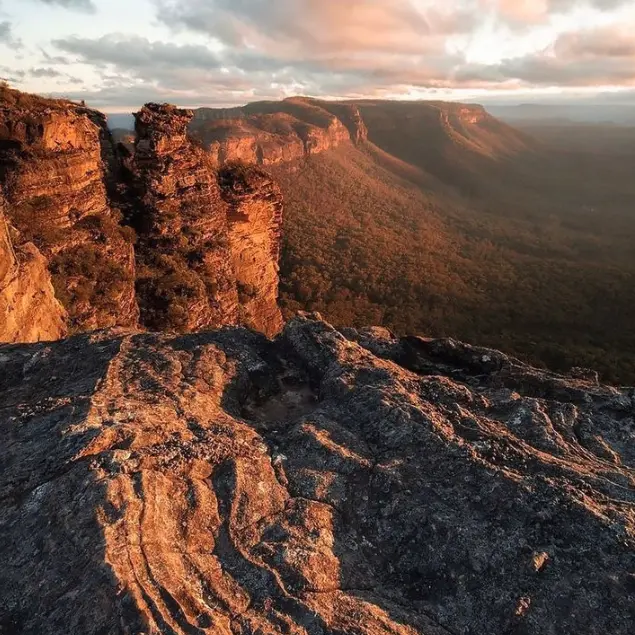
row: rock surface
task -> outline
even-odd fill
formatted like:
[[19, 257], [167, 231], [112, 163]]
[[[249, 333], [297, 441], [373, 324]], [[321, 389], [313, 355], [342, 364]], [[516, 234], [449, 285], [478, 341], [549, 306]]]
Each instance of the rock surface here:
[[47, 260], [57, 295], [67, 309], [71, 328], [77, 331], [114, 326], [136, 326], [138, 318], [134, 287], [134, 249], [120, 228], [118, 211], [112, 208], [106, 189], [108, 166], [106, 162], [113, 152], [105, 118], [102, 114], [66, 101], [49, 100], [3, 88], [0, 97], [0, 184], [7, 200], [6, 214], [26, 242], [33, 241]]
[[0, 192], [0, 342], [34, 342], [59, 339], [66, 335], [66, 312], [56, 298], [47, 267], [46, 260], [32, 243], [23, 244], [16, 250], [13, 245], [12, 229], [8, 224], [4, 215], [4, 202]]
[[3, 467], [0, 473], [0, 626], [4, 633], [374, 634], [474, 635], [630, 634], [635, 623], [635, 522], [633, 390], [607, 388], [592, 380], [563, 377], [532, 369], [495, 351], [470, 347], [451, 340], [394, 339], [385, 329], [338, 332], [318, 319], [299, 317], [273, 342], [246, 330], [232, 329], [179, 337], [114, 331], [79, 336], [59, 343], [0, 347], [0, 427]]
[[228, 230], [226, 205], [222, 199], [215, 172], [205, 152], [191, 144], [187, 137], [187, 126], [193, 115], [192, 111], [178, 109], [169, 105], [148, 104], [136, 116], [136, 141], [132, 169], [134, 181], [133, 201], [137, 208], [134, 222], [140, 238], [137, 248], [137, 260], [139, 269], [137, 286], [143, 324], [154, 330], [170, 329], [189, 331], [237, 323], [238, 299], [235, 274], [227, 240]]
[[237, 281], [239, 305], [239, 322], [271, 337], [280, 332], [283, 323], [281, 311], [278, 305], [280, 258], [283, 206], [281, 189], [266, 173], [254, 167], [228, 167], [220, 171], [221, 194], [228, 206], [229, 246]]
[[[9, 304], [28, 302], [27, 296], [43, 285], [46, 267], [51, 274], [56, 297], [67, 310], [65, 321], [71, 332], [121, 326], [186, 332], [232, 324], [244, 324], [273, 336], [281, 329], [282, 321], [277, 304], [282, 198], [279, 190], [265, 176], [254, 177], [249, 184], [232, 182], [232, 173], [224, 174], [222, 196], [218, 171], [209, 154], [188, 140], [187, 127], [194, 113], [166, 105], [149, 104], [138, 113], [135, 139], [118, 134], [115, 144], [103, 114], [69, 102], [46, 99], [0, 87], [0, 190], [6, 194], [6, 216], [18, 232], [17, 250], [31, 241], [35, 246], [26, 247], [24, 262], [38, 263], [23, 269], [19, 289], [9, 289]], [[8, 323], [0, 341], [15, 341], [11, 333], [28, 341], [40, 336], [25, 323], [20, 331]], [[43, 302], [39, 324], [51, 306]], [[60, 311], [50, 313], [50, 325], [60, 318]]]

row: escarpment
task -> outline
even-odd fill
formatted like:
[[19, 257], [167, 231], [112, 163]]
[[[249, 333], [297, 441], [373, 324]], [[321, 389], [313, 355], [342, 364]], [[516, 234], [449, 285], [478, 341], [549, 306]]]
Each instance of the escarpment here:
[[155, 330], [171, 329], [189, 331], [225, 324], [237, 324], [238, 300], [235, 273], [228, 243], [227, 208], [222, 199], [215, 172], [206, 154], [188, 141], [186, 128], [194, 113], [165, 105], [149, 104], [136, 114], [136, 140], [132, 166], [134, 200], [136, 205], [133, 220], [140, 237], [137, 249], [138, 275], [137, 286], [143, 324]]
[[0, 93], [0, 185], [6, 195], [6, 217], [16, 229], [19, 245], [33, 242], [41, 254], [38, 262], [50, 272], [57, 299], [66, 307], [65, 327], [74, 332], [117, 326], [190, 331], [230, 324], [244, 324], [273, 336], [283, 324], [278, 307], [278, 265], [282, 198], [270, 179], [262, 175], [234, 188], [230, 173], [224, 174], [222, 195], [218, 171], [209, 154], [189, 141], [186, 130], [193, 113], [165, 105], [149, 104], [138, 113], [134, 143], [114, 144], [103, 114], [66, 101], [49, 100], [3, 88]]
[[51, 634], [144, 633], [366, 635], [544, 634], [629, 635], [635, 622], [635, 471], [633, 390], [602, 387], [592, 375], [561, 376], [531, 368], [496, 351], [471, 347], [452, 340], [397, 339], [384, 329], [337, 331], [317, 318], [298, 317], [273, 342], [242, 328], [179, 336], [111, 332], [80, 336], [50, 345], [4, 346], [0, 351], [0, 438], [4, 468], [0, 473], [0, 623], [4, 632]]
[[241, 108], [216, 110], [205, 108], [197, 110], [191, 126], [191, 131], [210, 153], [218, 166], [234, 161], [265, 166], [280, 164], [308, 157], [351, 142], [358, 144], [365, 140], [367, 132], [359, 111], [354, 104], [332, 103], [305, 98], [296, 97], [277, 102], [257, 102]]
[[227, 169], [219, 174], [212, 164], [209, 154], [190, 142], [187, 135], [187, 126], [193, 116], [193, 112], [164, 105], [149, 104], [137, 114], [135, 150], [129, 162], [135, 205], [132, 220], [139, 234], [137, 249], [138, 276], [137, 287], [144, 325], [155, 330], [170, 329], [192, 331], [229, 324], [242, 324], [274, 336], [283, 325], [278, 305], [279, 264], [282, 200], [280, 192], [268, 176], [255, 170]]
[[134, 289], [134, 255], [129, 236], [120, 225], [120, 213], [111, 206], [106, 189], [108, 167], [103, 160], [109, 151], [109, 137], [105, 117], [99, 113], [65, 101], [47, 100], [4, 88], [0, 97], [0, 184], [5, 192], [7, 217], [19, 232], [22, 240], [34, 243], [47, 261], [57, 296], [68, 312], [68, 326], [75, 331], [114, 326], [135, 326], [138, 318]]
[[228, 207], [229, 247], [236, 275], [239, 304], [239, 322], [270, 336], [277, 334], [282, 327], [282, 317], [278, 302], [280, 246], [281, 241], [283, 206], [280, 188], [268, 175], [255, 167], [227, 166], [220, 171], [221, 194]]

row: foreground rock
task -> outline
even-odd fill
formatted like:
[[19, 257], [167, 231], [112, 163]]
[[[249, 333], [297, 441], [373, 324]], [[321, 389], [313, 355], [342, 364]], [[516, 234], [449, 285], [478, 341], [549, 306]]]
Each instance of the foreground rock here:
[[489, 634], [632, 633], [635, 622], [634, 486], [635, 453], [632, 392], [600, 386], [593, 379], [566, 378], [531, 369], [494, 351], [472, 348], [452, 341], [394, 340], [383, 330], [338, 332], [319, 320], [297, 318], [274, 343], [240, 328], [180, 337], [110, 332], [85, 335], [58, 343], [0, 347], [0, 441], [2, 449], [0, 532], [0, 624], [3, 633], [102, 633]]

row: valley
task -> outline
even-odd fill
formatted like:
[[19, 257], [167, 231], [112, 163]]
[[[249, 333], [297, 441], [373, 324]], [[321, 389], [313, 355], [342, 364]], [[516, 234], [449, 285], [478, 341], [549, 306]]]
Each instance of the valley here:
[[[537, 364], [563, 370], [578, 366], [598, 368], [607, 381], [634, 383], [635, 313], [635, 187], [632, 176], [635, 165], [635, 129], [623, 128], [609, 134], [602, 126], [560, 126], [534, 122], [516, 128], [497, 120], [480, 107], [450, 104], [366, 101], [338, 103], [294, 99], [292, 105], [282, 102], [250, 105], [245, 113], [219, 111], [217, 119], [205, 111], [212, 125], [199, 122], [192, 132], [210, 146], [221, 147], [225, 160], [258, 160], [256, 149], [266, 137], [262, 162], [281, 185], [285, 200], [281, 300], [287, 317], [300, 309], [317, 310], [338, 325], [382, 324], [402, 333], [448, 336], [485, 343]], [[333, 126], [329, 119], [337, 107], [357, 114], [365, 132], [353, 140], [318, 144], [305, 153], [298, 135], [287, 145], [289, 131], [306, 126]], [[235, 138], [232, 129], [240, 128], [241, 148], [239, 152], [226, 140]], [[277, 111], [286, 123], [274, 135]], [[244, 132], [246, 119], [251, 129], [247, 141]], [[299, 149], [286, 155], [284, 149], [295, 145]]]

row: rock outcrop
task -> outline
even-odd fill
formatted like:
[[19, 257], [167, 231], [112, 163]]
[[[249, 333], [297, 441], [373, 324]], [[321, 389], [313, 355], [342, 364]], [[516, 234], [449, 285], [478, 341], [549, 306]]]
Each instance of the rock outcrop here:
[[32, 243], [23, 244], [16, 250], [13, 245], [12, 232], [4, 215], [4, 201], [0, 191], [0, 342], [34, 342], [59, 339], [66, 335], [66, 314], [61, 304], [57, 301], [45, 259]]
[[160, 330], [169, 329], [189, 331], [237, 323], [238, 299], [235, 274], [228, 244], [227, 208], [221, 197], [216, 173], [205, 152], [191, 144], [187, 137], [187, 126], [193, 115], [192, 111], [178, 109], [169, 105], [148, 104], [136, 116], [136, 140], [132, 166], [134, 202], [136, 207], [134, 223], [140, 238], [137, 247], [138, 279], [137, 283], [142, 323], [151, 329]]
[[219, 173], [211, 163], [209, 154], [190, 142], [187, 135], [187, 126], [193, 116], [193, 112], [164, 105], [149, 104], [137, 114], [137, 137], [133, 157], [128, 163], [132, 177], [132, 198], [136, 203], [133, 220], [139, 235], [137, 258], [139, 272], [137, 285], [142, 313], [142, 323], [149, 328], [191, 331], [234, 324], [247, 325], [272, 337], [281, 330], [282, 320], [278, 303], [280, 234], [282, 215], [282, 198], [279, 190], [267, 175], [257, 170], [227, 169]]
[[256, 102], [242, 108], [216, 110], [207, 108], [198, 109], [191, 125], [191, 133], [203, 143], [217, 165], [233, 162], [268, 166], [289, 162], [318, 154], [347, 142], [361, 143], [366, 137], [367, 132], [359, 111], [354, 104], [324, 102], [307, 98], [296, 97], [277, 102]]
[[185, 336], [104, 332], [55, 343], [0, 347], [0, 429], [3, 465], [0, 475], [0, 623], [3, 632], [50, 634], [137, 633], [441, 635], [511, 633], [546, 635], [560, 633], [628, 635], [635, 625], [635, 461], [633, 391], [600, 386], [593, 376], [564, 377], [530, 368], [495, 351], [473, 348], [451, 340], [396, 339], [383, 329], [339, 332], [317, 319], [299, 317], [273, 342], [242, 328]]
[[3, 88], [0, 97], [0, 184], [7, 200], [6, 215], [26, 242], [34, 242], [48, 262], [57, 296], [68, 310], [70, 327], [76, 331], [113, 326], [135, 326], [138, 318], [134, 289], [134, 249], [119, 224], [119, 214], [110, 204], [106, 189], [108, 167], [105, 162], [113, 157], [105, 117], [99, 113], [66, 101], [49, 100]]

